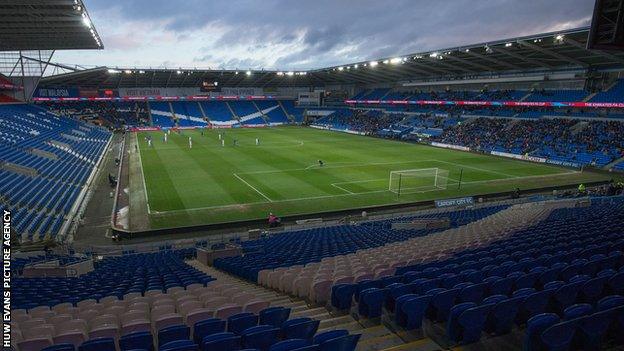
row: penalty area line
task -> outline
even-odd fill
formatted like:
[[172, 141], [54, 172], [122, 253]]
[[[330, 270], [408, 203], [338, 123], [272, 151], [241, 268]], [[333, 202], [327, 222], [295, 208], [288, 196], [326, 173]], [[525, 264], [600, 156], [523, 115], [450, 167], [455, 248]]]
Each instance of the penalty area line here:
[[354, 194], [354, 193], [344, 188], [337, 185], [335, 184], [337, 183], [332, 183], [331, 186], [332, 186], [348, 193], [349, 194]]
[[273, 200], [271, 199], [263, 193], [253, 186], [246, 181], [237, 174], [235, 173], [232, 174], [238, 179], [256, 192], [268, 201], [271, 202], [273, 202]]

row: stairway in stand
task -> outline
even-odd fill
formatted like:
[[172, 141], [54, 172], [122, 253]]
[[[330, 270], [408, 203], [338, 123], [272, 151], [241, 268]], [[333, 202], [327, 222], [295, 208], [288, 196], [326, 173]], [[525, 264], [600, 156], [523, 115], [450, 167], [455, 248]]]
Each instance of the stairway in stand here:
[[430, 339], [426, 338], [414, 341], [406, 341], [408, 338], [392, 331], [385, 324], [369, 326], [354, 319], [351, 315], [337, 314], [322, 306], [314, 306], [300, 298], [287, 295], [238, 278], [209, 266], [206, 266], [195, 260], [186, 263], [222, 282], [237, 286], [257, 296], [270, 302], [272, 306], [281, 306], [291, 308], [291, 318], [302, 317], [308, 317], [322, 321], [317, 332], [339, 329], [344, 329], [352, 333], [362, 334], [356, 351], [405, 351], [410, 350], [429, 351], [442, 349]]

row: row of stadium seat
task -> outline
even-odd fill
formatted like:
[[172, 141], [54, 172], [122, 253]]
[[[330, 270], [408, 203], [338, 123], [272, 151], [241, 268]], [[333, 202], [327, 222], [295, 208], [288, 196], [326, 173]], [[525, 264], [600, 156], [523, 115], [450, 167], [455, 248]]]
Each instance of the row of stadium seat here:
[[111, 138], [111, 133], [101, 128], [72, 119], [55, 115], [32, 105], [17, 104], [0, 106], [0, 167], [0, 196], [5, 206], [10, 206], [15, 212], [16, 221], [14, 225], [21, 241], [30, 241], [56, 237], [59, 232], [65, 219], [74, 204]]
[[206, 126], [207, 122], [205, 116], [213, 123], [217, 124], [234, 125], [239, 123], [249, 125], [257, 124], [258, 125], [281, 123], [289, 123], [290, 119], [287, 115], [294, 111], [282, 108], [282, 104], [287, 105], [285, 101], [263, 100], [258, 101], [209, 101], [195, 102], [187, 101], [165, 102], [149, 102], [154, 126], [169, 127], [175, 126], [174, 117], [177, 117], [177, 125], [182, 127], [197, 126]]
[[[321, 321], [306, 317], [290, 317], [291, 308], [277, 306], [242, 287], [215, 280], [184, 263], [182, 259], [194, 256], [194, 249], [166, 250], [158, 253], [132, 254], [106, 258], [95, 264], [95, 271], [76, 278], [17, 278], [15, 289], [18, 306], [12, 309], [12, 340], [18, 351], [61, 350], [128, 350], [137, 348], [166, 350], [238, 350], [244, 347], [266, 350], [289, 350], [295, 347], [308, 347], [312, 350], [338, 350], [353, 351], [360, 335], [349, 335], [348, 330], [334, 330], [317, 333]], [[88, 258], [53, 255], [39, 256], [15, 261], [22, 266], [28, 263], [56, 260], [72, 263]], [[65, 291], [73, 292], [76, 297], [62, 296]], [[32, 302], [23, 304], [24, 299]]]
[[601, 167], [624, 156], [624, 142], [620, 136], [624, 131], [624, 123], [617, 121], [583, 121], [568, 119], [511, 120], [505, 119], [477, 118], [479, 119], [444, 130], [443, 134], [433, 140], [445, 143], [467, 146], [474, 149], [486, 152], [494, 151], [507, 152], [522, 155], [527, 154], [584, 165], [592, 164]]
[[420, 328], [424, 319], [437, 323], [445, 323], [447, 337], [454, 342], [471, 343], [479, 341], [483, 331], [496, 335], [508, 334], [514, 325], [526, 327], [525, 350], [560, 349], [553, 346], [556, 340], [563, 341], [567, 349], [574, 343], [583, 350], [593, 343], [592, 349], [598, 349], [602, 340], [612, 328], [621, 330], [624, 325], [624, 278], [624, 242], [620, 235], [623, 222], [624, 197], [592, 199], [591, 207], [556, 209], [544, 220], [528, 228], [517, 231], [509, 237], [481, 247], [464, 250], [444, 259], [398, 268], [395, 276], [336, 285], [332, 289], [332, 305], [338, 309], [349, 309], [354, 302], [357, 313], [362, 317], [375, 318], [385, 314], [403, 328], [412, 329]]
[[[433, 91], [429, 92], [415, 91], [393, 91], [388, 88], [377, 88], [370, 90], [363, 90], [354, 95], [351, 99], [356, 100], [420, 100], [431, 101], [435, 100], [442, 101], [516, 101], [539, 102], [580, 102], [585, 100], [590, 94], [583, 90], [540, 90], [534, 91], [512, 90], [482, 91]], [[624, 102], [624, 80], [620, 79], [611, 87], [594, 95], [589, 101], [592, 102]]]
[[[382, 246], [389, 243], [427, 235], [440, 229], [396, 230], [385, 227], [382, 220], [378, 226], [372, 225], [345, 225], [289, 232], [267, 238], [243, 242], [242, 247], [246, 254], [240, 257], [223, 258], [215, 260], [215, 267], [252, 281], [258, 281], [258, 273], [263, 270], [307, 264], [320, 261], [324, 258], [352, 253], [364, 249]], [[508, 206], [494, 206], [480, 209], [444, 212], [427, 216], [431, 218], [449, 218], [451, 226], [458, 226], [470, 221], [474, 221], [502, 210]]]

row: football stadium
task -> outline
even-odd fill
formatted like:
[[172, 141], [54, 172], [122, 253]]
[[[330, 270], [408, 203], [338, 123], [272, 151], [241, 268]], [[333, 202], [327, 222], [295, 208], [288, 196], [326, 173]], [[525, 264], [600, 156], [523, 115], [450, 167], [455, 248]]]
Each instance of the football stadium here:
[[[257, 351], [621, 350], [624, 343], [624, 0], [597, 0], [581, 26], [546, 23], [530, 35], [508, 36], [504, 30], [496, 39], [417, 49], [398, 44], [399, 55], [344, 55], [340, 48], [328, 50], [343, 60], [326, 61], [323, 55], [306, 57], [299, 66], [269, 64], [270, 68], [233, 61], [218, 67], [150, 66], [151, 55], [177, 56], [158, 45], [178, 45], [181, 52], [187, 36], [158, 38], [133, 64], [89, 64], [123, 51], [129, 56], [140, 39], [120, 37], [114, 28], [97, 24], [115, 12], [85, 0], [0, 1], [0, 196], [3, 219], [3, 349], [18, 351]], [[279, 56], [283, 47], [269, 38], [246, 52], [267, 48]], [[239, 48], [217, 40], [224, 57]], [[64, 57], [82, 57], [86, 61], [67, 65]]]

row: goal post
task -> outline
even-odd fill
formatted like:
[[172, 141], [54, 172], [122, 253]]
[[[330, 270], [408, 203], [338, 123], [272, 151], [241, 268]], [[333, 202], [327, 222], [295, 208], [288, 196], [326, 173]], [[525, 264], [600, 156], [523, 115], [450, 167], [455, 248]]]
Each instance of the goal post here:
[[425, 169], [419, 169], [399, 170], [390, 172], [388, 190], [398, 195], [447, 189], [449, 172], [447, 170], [439, 168], [429, 168]]

